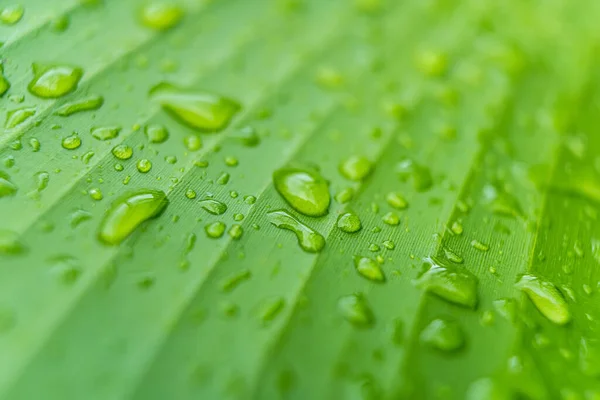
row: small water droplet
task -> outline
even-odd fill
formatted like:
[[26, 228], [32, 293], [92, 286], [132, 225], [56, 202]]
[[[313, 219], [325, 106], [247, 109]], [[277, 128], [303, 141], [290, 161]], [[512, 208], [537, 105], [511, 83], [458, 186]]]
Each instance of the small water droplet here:
[[91, 188], [88, 193], [93, 200], [99, 201], [103, 199], [103, 195], [100, 189], [96, 188]]
[[227, 157], [226, 157], [224, 161], [227, 166], [232, 167], [236, 167], [239, 163], [238, 159], [234, 157], [229, 156]]
[[543, 280], [538, 277], [531, 275], [523, 275], [515, 286], [525, 292], [537, 309], [550, 321], [558, 325], [566, 325], [571, 319], [571, 315], [567, 304], [564, 297], [555, 285], [550, 282]]
[[34, 179], [36, 184], [36, 188], [37, 192], [40, 192], [46, 189], [49, 183], [50, 177], [49, 173], [45, 171], [39, 171], [41, 172], [37, 172], [34, 176]]
[[477, 289], [477, 278], [470, 272], [463, 268], [457, 268], [444, 265], [437, 260], [429, 257], [424, 259], [425, 263], [424, 266], [428, 266], [427, 270], [413, 282], [416, 286], [436, 295], [449, 302], [459, 305], [471, 308], [475, 308], [478, 302]]
[[344, 318], [355, 327], [362, 328], [368, 328], [373, 326], [375, 322], [375, 318], [371, 309], [364, 296], [360, 293], [341, 297], [338, 301], [338, 309], [343, 318]]
[[226, 226], [223, 222], [218, 221], [205, 225], [205, 231], [208, 237], [214, 239], [221, 238], [225, 232]]
[[454, 351], [460, 349], [464, 344], [464, 333], [458, 324], [454, 321], [439, 319], [435, 319], [421, 332], [420, 339], [422, 342], [438, 350], [446, 352]]
[[37, 152], [40, 150], [41, 146], [41, 144], [37, 138], [32, 138], [29, 140], [29, 144], [33, 152]]
[[212, 199], [207, 199], [199, 201], [199, 205], [204, 209], [210, 213], [214, 215], [221, 215], [225, 213], [227, 209], [227, 205], [219, 201]]
[[451, 250], [447, 248], [444, 248], [444, 254], [447, 260], [457, 264], [461, 264], [465, 261], [462, 257], [455, 253]]
[[410, 181], [414, 189], [418, 192], [423, 192], [428, 190], [432, 187], [433, 183], [432, 177], [429, 168], [421, 165], [410, 159], [406, 159], [396, 165], [396, 171], [403, 182]]
[[327, 214], [330, 202], [330, 196], [327, 182], [318, 172], [305, 169], [293, 168], [283, 168], [274, 172], [273, 177], [273, 182], [276, 190], [286, 201], [293, 209], [305, 215], [315, 217]]
[[116, 245], [121, 243], [125, 239], [142, 223], [150, 219], [155, 218], [161, 214], [167, 206], [169, 202], [164, 192], [155, 190], [143, 189], [138, 191], [124, 195], [112, 204], [108, 210], [100, 226], [98, 233], [98, 238], [104, 243], [108, 245]]
[[136, 165], [137, 169], [140, 173], [146, 173], [150, 171], [152, 167], [152, 164], [150, 160], [146, 159], [142, 159], [138, 161]]
[[256, 197], [251, 195], [247, 195], [249, 196], [244, 196], [244, 202], [249, 205], [253, 205], [256, 201]]
[[85, 97], [81, 99], [66, 103], [62, 106], [57, 109], [55, 113], [57, 116], [67, 117], [77, 113], [88, 111], [92, 111], [97, 110], [104, 104], [104, 97], [96, 95], [90, 95], [92, 96]]
[[374, 243], [371, 243], [368, 248], [370, 252], [379, 252], [380, 250], [380, 246]]
[[5, 129], [10, 130], [15, 130], [24, 126], [33, 118], [38, 110], [34, 107], [25, 107], [13, 110], [7, 112], [6, 117], [5, 125]]
[[25, 249], [25, 247], [21, 241], [18, 234], [12, 231], [6, 230], [0, 230], [0, 254], [9, 255], [14, 255], [22, 253]]
[[189, 135], [184, 138], [184, 144], [187, 149], [192, 152], [200, 150], [202, 147], [202, 142], [199, 136], [195, 134], [191, 134], [193, 135]]
[[394, 208], [400, 210], [406, 209], [408, 207], [408, 203], [404, 197], [403, 195], [398, 192], [391, 192], [386, 195], [386, 200], [389, 205]]
[[133, 148], [127, 145], [126, 145], [121, 144], [116, 146], [112, 149], [112, 153], [117, 159], [122, 160], [126, 160], [130, 159], [133, 155]]
[[109, 126], [107, 127], [95, 127], [91, 129], [91, 135], [95, 138], [102, 141], [110, 140], [116, 138], [119, 134], [122, 128], [115, 126]]
[[236, 240], [240, 238], [243, 234], [243, 230], [242, 226], [238, 224], [233, 224], [235, 225], [232, 225], [228, 232], [228, 234], [232, 239]]
[[312, 229], [302, 223], [287, 212], [283, 210], [279, 210], [268, 213], [267, 216], [270, 222], [278, 228], [289, 230], [296, 234], [300, 247], [304, 250], [311, 253], [320, 252], [325, 245], [325, 241], [324, 237]]
[[587, 376], [596, 378], [600, 376], [600, 340], [596, 337], [581, 337], [579, 349], [579, 366], [581, 371]]
[[92, 218], [92, 214], [82, 209], [75, 209], [70, 215], [70, 225], [72, 228], [76, 228], [78, 226], [82, 223]]
[[388, 212], [382, 217], [382, 221], [388, 225], [393, 226], [398, 226], [400, 222], [400, 218], [396, 213], [392, 212]]
[[516, 218], [523, 215], [521, 208], [517, 199], [512, 195], [504, 191], [500, 190], [495, 186], [488, 184], [483, 189], [483, 193], [484, 201], [488, 206], [492, 212], [498, 215]]
[[354, 263], [356, 270], [360, 275], [373, 282], [382, 283], [386, 281], [385, 275], [379, 264], [375, 261], [367, 257], [355, 256], [354, 259]]
[[235, 115], [241, 108], [240, 104], [233, 100], [228, 98], [204, 92], [197, 92], [185, 91], [166, 83], [161, 83], [153, 88], [150, 93], [152, 99], [160, 103], [164, 110], [180, 121], [192, 128], [202, 132], [218, 132], [227, 127]]
[[285, 301], [282, 297], [278, 296], [273, 296], [275, 297], [270, 297], [262, 301], [258, 308], [258, 314], [263, 324], [267, 324], [271, 322], [280, 314], [283, 309], [285, 305]]
[[223, 172], [216, 181], [216, 183], [220, 185], [224, 185], [228, 183], [230, 179], [230, 174], [226, 172]]
[[335, 194], [335, 200], [340, 204], [345, 204], [349, 202], [353, 199], [355, 192], [353, 188], [344, 188]]
[[169, 133], [166, 127], [159, 125], [148, 125], [145, 129], [145, 133], [148, 139], [151, 143], [155, 143], [157, 144], [165, 142], [169, 137]]
[[357, 215], [351, 212], [347, 212], [340, 215], [337, 221], [337, 225], [340, 230], [347, 233], [354, 233], [360, 231], [362, 227], [361, 221]]
[[421, 50], [416, 56], [416, 61], [418, 69], [425, 75], [431, 77], [437, 77], [441, 76], [445, 74], [448, 68], [448, 60], [446, 56], [442, 53], [437, 51], [431, 50]]
[[49, 259], [48, 262], [51, 266], [51, 273], [57, 276], [60, 281], [64, 284], [70, 285], [75, 283], [81, 274], [82, 273], [81, 268], [79, 261], [75, 258], [69, 255], [59, 255], [61, 256], [56, 256]]
[[197, 195], [195, 191], [191, 189], [188, 189], [185, 194], [185, 195], [188, 199], [192, 199], [196, 198]]
[[80, 147], [82, 143], [81, 139], [77, 133], [73, 133], [73, 134], [62, 139], [62, 147], [65, 149], [70, 150], [74, 150]]
[[221, 281], [220, 285], [222, 292], [230, 292], [240, 285], [242, 283], [250, 279], [252, 275], [251, 271], [247, 269], [243, 269], [239, 271], [232, 274], [226, 278]]
[[480, 251], [486, 252], [489, 250], [489, 246], [477, 240], [472, 240], [471, 245], [474, 248]]
[[346, 178], [353, 181], [360, 181], [366, 178], [372, 171], [373, 165], [371, 161], [367, 158], [363, 156], [352, 156], [347, 159], [341, 163], [339, 169], [341, 174]]
[[6, 174], [1, 171], [0, 172], [0, 198], [1, 198], [14, 195], [17, 191], [18, 189], [16, 185], [12, 182], [10, 177]]
[[28, 90], [34, 95], [41, 98], [59, 98], [75, 90], [83, 74], [83, 70], [79, 68], [66, 65], [50, 65], [35, 63], [32, 66], [34, 77], [28, 86]]
[[170, 2], [162, 1], [164, 2], [155, 2], [145, 5], [140, 11], [139, 17], [142, 24], [151, 29], [159, 31], [166, 31], [176, 26], [180, 22], [184, 15], [184, 10], [179, 5], [173, 4]]
[[395, 243], [389, 240], [385, 240], [383, 243], [384, 247], [389, 250], [391, 250], [395, 249]]
[[254, 147], [260, 144], [260, 138], [256, 130], [253, 127], [247, 126], [239, 129], [232, 133], [232, 137], [236, 138], [238, 140], [245, 146], [250, 147]]
[[451, 227], [451, 231], [455, 234], [457, 235], [461, 235], [463, 232], [463, 227], [461, 223], [457, 221], [454, 221]]
[[22, 18], [24, 14], [25, 10], [22, 5], [14, 4], [16, 5], [10, 5], [0, 8], [0, 22], [6, 25], [13, 25], [19, 22]]

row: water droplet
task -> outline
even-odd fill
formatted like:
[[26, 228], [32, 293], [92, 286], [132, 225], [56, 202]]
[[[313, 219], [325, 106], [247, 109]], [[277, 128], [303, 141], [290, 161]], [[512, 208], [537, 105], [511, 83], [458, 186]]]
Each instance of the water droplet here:
[[197, 195], [195, 191], [191, 189], [188, 189], [185, 194], [185, 195], [188, 199], [192, 199], [196, 198]]
[[91, 129], [91, 135], [95, 138], [102, 141], [110, 140], [115, 138], [119, 135], [121, 128], [116, 126], [110, 126], [108, 127], [95, 127]]
[[107, 212], [100, 226], [98, 234], [99, 239], [104, 243], [108, 245], [115, 245], [119, 244], [131, 234], [139, 225], [148, 220], [159, 216], [164, 210], [168, 204], [168, 200], [165, 193], [161, 191], [147, 189], [143, 189], [123, 196], [113, 203]]
[[444, 248], [444, 254], [447, 260], [457, 264], [462, 264], [464, 261], [464, 259], [455, 253], [451, 250], [447, 248]]
[[92, 218], [92, 214], [82, 209], [75, 209], [70, 215], [70, 225], [72, 228], [76, 228], [78, 226], [82, 223]]
[[354, 256], [354, 264], [356, 269], [359, 274], [368, 279], [374, 282], [382, 283], [386, 281], [385, 275], [379, 264], [375, 261], [366, 257]]
[[252, 277], [251, 271], [247, 269], [243, 269], [239, 271], [232, 274], [223, 280], [221, 282], [220, 287], [223, 292], [230, 292], [237, 287], [242, 283], [248, 280]]
[[475, 381], [470, 384], [466, 393], [466, 400], [506, 400], [514, 398], [509, 392], [509, 388], [505, 385], [486, 377], [487, 378], [482, 378]]
[[242, 226], [238, 224], [233, 224], [235, 225], [232, 225], [228, 232], [228, 234], [232, 239], [236, 240], [240, 238], [243, 234], [243, 230]]
[[283, 309], [285, 305], [285, 301], [282, 297], [278, 296], [266, 298], [259, 306], [258, 309], [258, 314], [262, 322], [265, 324], [269, 323], [275, 319], [280, 313]]
[[371, 243], [368, 248], [370, 252], [379, 252], [380, 250], [380, 246], [374, 243]]
[[166, 127], [159, 125], [148, 125], [145, 129], [145, 133], [148, 139], [151, 143], [155, 143], [157, 144], [165, 142], [169, 137], [169, 133]]
[[249, 126], [239, 129], [232, 133], [232, 137], [237, 139], [245, 146], [250, 147], [254, 147], [260, 144], [260, 138], [258, 134], [254, 128]]
[[403, 195], [398, 192], [391, 192], [386, 195], [386, 200], [389, 205], [394, 208], [400, 210], [406, 209], [408, 207], [408, 203], [404, 197], [403, 196]]
[[489, 250], [489, 246], [477, 240], [473, 240], [471, 243], [471, 246], [476, 249], [480, 251], [486, 252]]
[[395, 243], [389, 240], [385, 240], [383, 243], [384, 247], [386, 247], [386, 249], [391, 250], [395, 249]]
[[224, 185], [228, 183], [230, 179], [230, 174], [226, 172], [223, 172], [216, 181], [216, 183], [220, 185]]
[[41, 98], [59, 98], [75, 90], [83, 74], [83, 70], [79, 68], [65, 65], [49, 65], [34, 63], [32, 66], [34, 77], [28, 86], [28, 90], [34, 95]]
[[253, 205], [256, 201], [256, 197], [255, 197], [251, 195], [247, 195], [249, 196], [244, 196], [244, 202], [249, 205]]
[[184, 16], [184, 11], [180, 6], [169, 2], [155, 2], [146, 5], [141, 9], [139, 17], [142, 24], [147, 27], [159, 31], [164, 31], [172, 28], [176, 26]]
[[426, 167], [419, 164], [410, 159], [406, 159], [396, 165], [396, 171], [403, 182], [410, 181], [414, 189], [418, 192], [423, 192], [429, 190], [433, 184], [433, 182], [430, 170]]
[[102, 96], [92, 95], [81, 99], [66, 103], [62, 106], [57, 109], [55, 113], [57, 116], [67, 117], [77, 113], [88, 111], [98, 110], [104, 103], [104, 99]]
[[510, 217], [519, 217], [523, 214], [517, 199], [512, 195], [504, 191], [499, 190], [497, 187], [488, 184], [483, 189], [484, 202], [488, 205], [492, 212], [498, 215]]
[[8, 90], [10, 88], [10, 84], [4, 75], [4, 68], [2, 63], [0, 60], [0, 97], [2, 97]]
[[595, 337], [590, 338], [586, 337], [582, 337], [580, 340], [579, 353], [579, 366], [581, 371], [587, 376], [596, 378], [600, 376], [600, 340]]
[[153, 88], [150, 93], [153, 100], [161, 104], [164, 110], [180, 121], [192, 128], [202, 132], [218, 132], [227, 127], [234, 116], [241, 108], [240, 104], [233, 100], [228, 98], [203, 92], [196, 92], [184, 91], [166, 83], [161, 83]]
[[25, 10], [23, 6], [15, 4], [16, 5], [11, 5], [0, 8], [0, 22], [6, 25], [13, 25], [19, 22], [22, 18], [24, 14]]
[[312, 229], [302, 223], [284, 210], [277, 210], [279, 211], [274, 211], [267, 214], [270, 222], [278, 228], [289, 230], [296, 234], [300, 247], [307, 252], [314, 253], [321, 251], [325, 245], [325, 241], [324, 237]]
[[40, 150], [41, 146], [41, 144], [37, 138], [32, 138], [29, 140], [29, 144], [33, 152], [37, 152]]
[[192, 152], [197, 151], [202, 148], [202, 142], [199, 136], [195, 134], [191, 134], [193, 135], [189, 135], [184, 138], [184, 144], [187, 149]]
[[441, 319], [435, 319], [421, 332], [420, 339], [422, 342], [438, 350], [446, 352], [458, 350], [460, 348], [464, 345], [464, 333], [458, 324], [453, 321]]
[[17, 191], [18, 189], [16, 185], [12, 182], [9, 176], [1, 171], [0, 172], [0, 198], [1, 198], [14, 195]]
[[239, 163], [238, 159], [234, 157], [229, 156], [227, 157], [226, 157], [224, 161], [226, 165], [230, 167], [234, 167], [238, 165]]
[[93, 200], [99, 201], [103, 199], [103, 195], [100, 189], [96, 188], [91, 188], [88, 193]]
[[391, 226], [395, 226], [399, 225], [400, 221], [400, 218], [396, 213], [392, 212], [388, 212], [382, 217], [382, 221], [387, 224]]
[[82, 143], [81, 138], [77, 135], [79, 134], [75, 133], [62, 139], [62, 147], [65, 149], [70, 150], [74, 150], [80, 147]]
[[359, 218], [356, 214], [349, 212], [345, 213], [340, 215], [337, 221], [338, 228], [344, 232], [349, 233], [353, 233], [358, 232], [363, 227]]
[[226, 226], [223, 222], [218, 221], [205, 225], [205, 231], [208, 237], [214, 239], [221, 238], [225, 232]]
[[126, 160], [130, 159], [133, 155], [133, 150], [130, 146], [121, 144], [116, 146], [112, 149], [112, 154], [118, 159], [122, 160]]
[[36, 183], [36, 188], [37, 192], [40, 192], [46, 189], [49, 183], [50, 177], [49, 173], [45, 171], [39, 171], [41, 172], [37, 172], [34, 176], [34, 179]]
[[6, 230], [0, 230], [0, 254], [10, 255], [14, 255], [24, 252], [25, 248], [20, 239], [18, 234], [14, 232]]
[[286, 201], [293, 209], [305, 215], [315, 217], [327, 214], [330, 202], [330, 196], [327, 182], [318, 172], [305, 169], [291, 168], [283, 168], [274, 172], [273, 177], [273, 182], [276, 190]]
[[432, 258], [428, 257], [424, 259], [425, 265], [429, 267], [424, 273], [413, 282], [416, 286], [436, 295], [449, 302], [459, 305], [471, 308], [475, 308], [478, 302], [477, 289], [477, 279], [472, 273], [465, 269], [447, 266]]
[[342, 162], [339, 168], [341, 174], [346, 178], [353, 181], [360, 181], [364, 179], [371, 173], [373, 166], [372, 162], [364, 156], [352, 156]]
[[355, 192], [353, 188], [345, 188], [336, 193], [335, 196], [335, 200], [340, 204], [345, 204], [349, 202], [353, 199], [354, 195]]
[[363, 328], [368, 328], [374, 325], [375, 319], [373, 313], [364, 296], [360, 293], [341, 297], [338, 301], [338, 309], [342, 316], [344, 318], [350, 323], [356, 327]]
[[457, 235], [461, 235], [463, 232], [463, 227], [461, 223], [457, 221], [454, 221], [451, 227], [451, 231], [455, 234]]
[[214, 215], [221, 215], [225, 213], [227, 209], [227, 205], [219, 201], [212, 199], [207, 199], [199, 201], [199, 205], [205, 210]]
[[138, 161], [136, 165], [137, 169], [140, 173], [146, 173], [150, 171], [152, 167], [152, 164], [150, 160], [146, 159], [142, 159]]
[[567, 304], [564, 297], [554, 284], [532, 275], [523, 275], [515, 286], [525, 292], [535, 306], [547, 319], [556, 324], [561, 325], [567, 324], [571, 319], [571, 315]]
[[10, 130], [19, 128], [27, 124], [30, 120], [36, 114], [37, 110], [35, 107], [26, 107], [8, 111], [7, 114], [5, 124], [5, 129]]
[[60, 255], [52, 258], [47, 261], [51, 266], [51, 270], [52, 274], [56, 275], [63, 284], [71, 285], [71, 284], [75, 283], [81, 274], [81, 269], [79, 261], [75, 258], [69, 255]]
[[517, 305], [515, 300], [510, 298], [503, 298], [494, 301], [493, 304], [496, 310], [500, 315], [506, 319], [511, 322], [515, 322], [517, 315]]

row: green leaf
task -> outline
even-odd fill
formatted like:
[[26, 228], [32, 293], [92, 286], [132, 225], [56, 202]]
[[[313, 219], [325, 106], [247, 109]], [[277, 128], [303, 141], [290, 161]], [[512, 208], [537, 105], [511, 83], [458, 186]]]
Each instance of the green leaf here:
[[250, 0], [22, 0], [0, 6], [0, 399], [461, 399], [594, 399], [600, 397], [600, 308], [597, 296], [600, 279], [600, 137], [597, 133], [599, 94], [597, 17], [600, 3], [589, 0], [506, 1]]

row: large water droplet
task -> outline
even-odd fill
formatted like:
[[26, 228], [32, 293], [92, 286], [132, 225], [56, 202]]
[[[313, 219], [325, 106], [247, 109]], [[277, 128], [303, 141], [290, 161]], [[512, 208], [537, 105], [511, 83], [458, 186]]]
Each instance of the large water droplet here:
[[126, 238], [141, 224], [145, 221], [159, 216], [164, 210], [168, 204], [168, 200], [164, 192], [150, 189], [144, 189], [123, 196], [110, 206], [100, 226], [98, 234], [99, 239], [104, 243], [110, 245], [115, 245], [119, 244]]
[[321, 251], [325, 245], [325, 238], [317, 232], [302, 223], [284, 210], [277, 210], [267, 214], [269, 221], [278, 228], [289, 230], [296, 234], [300, 247], [307, 252], [314, 253]]
[[83, 74], [83, 70], [79, 68], [65, 65], [49, 65], [34, 63], [32, 67], [34, 75], [33, 79], [28, 86], [28, 90], [34, 95], [41, 98], [57, 98], [65, 95], [75, 90]]
[[373, 167], [373, 163], [367, 158], [363, 156], [352, 156], [347, 159], [341, 163], [339, 169], [341, 174], [346, 178], [353, 181], [360, 181], [367, 177], [371, 172]]
[[0, 171], [0, 198], [1, 198], [14, 195], [17, 191], [18, 190], [17, 186], [13, 183], [8, 175]]
[[445, 352], [457, 350], [464, 345], [464, 335], [462, 330], [456, 322], [442, 319], [434, 319], [421, 333], [420, 338], [422, 342], [438, 350], [445, 351]]
[[357, 272], [361, 275], [367, 279], [374, 282], [383, 283], [386, 279], [384, 273], [379, 264], [375, 261], [367, 257], [355, 256], [354, 259], [354, 264]]
[[92, 95], [91, 96], [70, 102], [66, 103], [62, 106], [57, 109], [55, 113], [57, 116], [67, 117], [77, 113], [96, 110], [100, 108], [103, 104], [104, 100], [102, 96]]
[[455, 304], [471, 308], [475, 308], [478, 300], [477, 291], [477, 279], [472, 273], [465, 269], [443, 265], [438, 261], [427, 256], [424, 261], [429, 268], [419, 277], [413, 282], [416, 286], [421, 288], [440, 297], [445, 300]]
[[199, 205], [205, 210], [214, 215], [220, 215], [225, 213], [227, 209], [227, 205], [219, 201], [212, 199], [207, 199], [199, 201]]
[[10, 88], [10, 84], [4, 75], [4, 68], [2, 63], [0, 60], [0, 97], [2, 97], [8, 90]]
[[327, 181], [319, 174], [315, 171], [305, 169], [291, 168], [283, 168], [274, 172], [273, 177], [274, 186], [280, 195], [286, 200], [289, 205], [297, 211], [305, 215], [315, 217], [327, 214], [330, 201], [330, 196]]
[[17, 23], [21, 20], [23, 16], [25, 11], [23, 5], [14, 4], [16, 5], [11, 5], [0, 8], [0, 22], [6, 25], [13, 25]]
[[150, 92], [151, 98], [159, 103], [167, 112], [180, 121], [192, 128], [202, 132], [218, 132], [227, 127], [234, 116], [241, 108], [240, 104], [233, 100], [228, 98], [204, 92], [196, 92], [183, 90], [167, 83], [161, 83], [153, 88]]
[[360, 328], [367, 328], [373, 326], [375, 319], [372, 311], [363, 294], [354, 294], [342, 297], [338, 301], [338, 310], [345, 319], [353, 325]]
[[405, 159], [396, 165], [396, 171], [403, 182], [410, 181], [414, 189], [419, 192], [427, 191], [433, 184], [431, 173], [428, 167], [419, 164], [410, 159]]
[[145, 5], [140, 12], [140, 20], [145, 27], [160, 31], [164, 31], [174, 27], [180, 22], [184, 14], [183, 8], [171, 2], [155, 2]]
[[345, 213], [340, 215], [337, 221], [338, 228], [344, 232], [349, 233], [354, 233], [359, 231], [363, 227], [359, 218], [356, 214], [349, 212]]
[[550, 282], [543, 280], [538, 277], [531, 275], [523, 275], [515, 286], [525, 292], [535, 306], [547, 319], [556, 324], [561, 325], [567, 324], [571, 320], [571, 316], [568, 305], [564, 297], [555, 285]]

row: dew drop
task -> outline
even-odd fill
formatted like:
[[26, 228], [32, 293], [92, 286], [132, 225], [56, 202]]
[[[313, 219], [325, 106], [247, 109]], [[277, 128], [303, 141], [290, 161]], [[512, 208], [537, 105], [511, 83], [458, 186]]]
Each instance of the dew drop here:
[[92, 214], [82, 209], [75, 209], [70, 215], [70, 225], [72, 228], [76, 228], [78, 226], [82, 223], [92, 218]]
[[386, 200], [389, 205], [394, 208], [400, 210], [406, 209], [408, 207], [408, 203], [404, 197], [403, 195], [398, 192], [391, 192], [386, 195]]
[[353, 188], [344, 188], [335, 194], [335, 200], [340, 204], [345, 204], [349, 202], [353, 199], [355, 193]]
[[337, 227], [342, 231], [346, 233], [353, 233], [357, 232], [361, 230], [362, 226], [361, 222], [359, 218], [356, 214], [349, 212], [340, 215], [337, 221]]
[[230, 179], [230, 174], [226, 172], [224, 172], [217, 178], [216, 183], [220, 185], [224, 185], [228, 183]]
[[37, 172], [34, 176], [34, 179], [36, 183], [36, 188], [37, 192], [40, 192], [46, 189], [49, 183], [50, 177], [49, 173], [45, 171], [39, 171], [41, 172]]
[[14, 255], [24, 252], [25, 248], [20, 239], [18, 234], [12, 231], [6, 230], [0, 230], [0, 254], [9, 255]]
[[330, 202], [330, 196], [327, 182], [318, 172], [305, 169], [291, 168], [283, 168], [274, 172], [273, 177], [273, 182], [276, 190], [286, 201], [293, 209], [305, 215], [315, 217], [327, 214]]
[[189, 135], [184, 138], [184, 144], [187, 149], [192, 152], [197, 151], [202, 148], [202, 142], [199, 136], [195, 134], [191, 134], [193, 135]]
[[339, 169], [341, 174], [346, 178], [353, 181], [360, 181], [367, 177], [372, 171], [373, 165], [371, 161], [367, 158], [363, 156], [351, 156], [340, 164]]
[[34, 63], [32, 66], [34, 77], [28, 86], [28, 90], [34, 95], [41, 98], [59, 98], [75, 90], [83, 74], [83, 70], [79, 68], [65, 65], [50, 65]]
[[214, 239], [221, 238], [225, 232], [226, 226], [223, 222], [218, 221], [205, 225], [205, 231], [208, 237]]
[[0, 198], [1, 198], [14, 195], [17, 191], [18, 189], [16, 185], [12, 182], [10, 177], [6, 174], [1, 171], [0, 172]]
[[78, 134], [75, 133], [62, 139], [62, 147], [65, 149], [70, 150], [74, 150], [80, 147], [82, 143], [81, 139], [78, 135]]
[[302, 223], [287, 212], [283, 210], [277, 210], [267, 214], [269, 221], [278, 228], [292, 231], [297, 235], [298, 243], [303, 250], [310, 253], [316, 253], [321, 251], [325, 245], [325, 238], [317, 232]]
[[104, 141], [114, 139], [119, 135], [121, 128], [116, 126], [110, 126], [108, 127], [95, 127], [91, 129], [91, 135], [95, 138], [99, 140]]
[[111, 205], [106, 214], [99, 228], [98, 235], [100, 241], [108, 245], [116, 245], [121, 243], [125, 239], [142, 223], [150, 219], [155, 218], [161, 214], [168, 205], [168, 200], [164, 192], [156, 190], [144, 189], [123, 196]]
[[392, 212], [388, 212], [382, 217], [382, 221], [388, 225], [393, 226], [398, 226], [400, 222], [400, 218], [396, 213]]
[[170, 2], [155, 2], [145, 5], [140, 11], [139, 18], [143, 25], [151, 29], [159, 31], [166, 31], [176, 26], [180, 22], [184, 15], [183, 9], [179, 6]]
[[454, 351], [460, 349], [464, 344], [464, 334], [461, 328], [456, 322], [442, 319], [434, 319], [428, 326], [424, 328], [420, 335], [420, 340], [424, 343], [438, 350], [446, 352]]
[[238, 224], [233, 224], [235, 225], [232, 225], [228, 232], [228, 234], [232, 239], [237, 240], [243, 235], [243, 230], [242, 226]]
[[93, 200], [98, 201], [102, 200], [103, 199], [103, 195], [100, 189], [96, 188], [91, 188], [88, 193]]
[[486, 203], [492, 212], [498, 215], [516, 218], [522, 216], [523, 213], [518, 201], [514, 196], [504, 191], [499, 190], [497, 187], [488, 184], [483, 189], [484, 202]]
[[373, 326], [375, 322], [375, 319], [372, 311], [363, 294], [359, 293], [341, 297], [338, 301], [338, 309], [343, 318], [345, 319], [354, 326], [360, 328], [368, 328]]
[[232, 135], [232, 137], [240, 141], [244, 146], [249, 147], [254, 147], [260, 144], [260, 138], [256, 130], [253, 127], [247, 126], [242, 128], [235, 131]]
[[4, 75], [4, 68], [2, 63], [0, 60], [0, 97], [1, 97], [9, 90], [10, 86], [10, 84]]
[[150, 160], [146, 159], [142, 159], [138, 161], [136, 165], [137, 169], [140, 173], [146, 173], [150, 171], [152, 167], [152, 164]]
[[429, 190], [433, 184], [431, 173], [428, 167], [419, 164], [410, 159], [405, 159], [396, 165], [396, 170], [402, 182], [410, 181], [414, 189], [418, 192], [423, 192]]
[[473, 240], [471, 243], [471, 246], [476, 249], [480, 251], [486, 252], [489, 250], [489, 246], [477, 240]]
[[196, 198], [197, 195], [195, 191], [191, 189], [188, 189], [185, 194], [185, 195], [188, 199], [192, 199]]
[[532, 275], [523, 275], [515, 286], [525, 292], [537, 309], [550, 321], [558, 325], [566, 325], [571, 319], [571, 315], [567, 304], [564, 297], [554, 284]]
[[436, 295], [449, 302], [470, 308], [475, 308], [478, 302], [477, 289], [477, 278], [470, 272], [463, 268], [457, 268], [444, 265], [432, 258], [428, 257], [424, 259], [425, 262], [424, 266], [428, 266], [427, 270], [413, 282], [416, 286]]
[[462, 257], [455, 253], [451, 250], [447, 248], [444, 248], [444, 254], [447, 260], [457, 264], [461, 264], [465, 261]]
[[355, 256], [354, 259], [354, 263], [356, 271], [362, 276], [371, 281], [379, 283], [382, 283], [386, 281], [385, 275], [379, 264], [375, 261], [367, 257]]
[[151, 143], [155, 143], [157, 144], [165, 142], [168, 139], [169, 135], [167, 128], [161, 125], [148, 125], [145, 129], [145, 133], [148, 139]]
[[227, 205], [219, 201], [212, 199], [205, 199], [200, 201], [199, 200], [199, 205], [205, 210], [214, 215], [220, 215], [224, 214], [227, 210]]
[[60, 107], [56, 110], [55, 114], [62, 117], [67, 117], [77, 113], [89, 111], [98, 110], [104, 103], [104, 97], [96, 95], [90, 95], [92, 96], [85, 97], [81, 99], [66, 103]]
[[117, 159], [122, 160], [126, 160], [130, 159], [133, 155], [133, 150], [130, 146], [121, 144], [116, 146], [112, 149], [112, 153]]
[[40, 150], [41, 146], [41, 144], [37, 138], [32, 138], [29, 140], [29, 144], [33, 152], [37, 152]]
[[5, 124], [5, 129], [10, 130], [16, 129], [21, 127], [25, 125], [29, 122], [31, 118], [35, 116], [37, 109], [34, 107], [26, 107], [8, 111], [7, 114]]
[[165, 111], [181, 122], [192, 128], [202, 132], [218, 132], [227, 127], [235, 115], [241, 108], [240, 104], [233, 100], [228, 98], [204, 92], [197, 92], [185, 91], [166, 83], [161, 83], [153, 88], [150, 93], [151, 98], [162, 106]]
[[24, 14], [25, 10], [23, 6], [15, 4], [16, 5], [11, 5], [0, 8], [0, 22], [6, 25], [13, 25], [19, 22], [22, 18]]
[[271, 322], [280, 314], [283, 309], [285, 305], [285, 301], [282, 297], [278, 296], [273, 296], [275, 297], [270, 297], [262, 301], [258, 308], [258, 314], [263, 324], [267, 324]]
[[230, 292], [240, 285], [242, 283], [248, 280], [252, 277], [252, 272], [248, 269], [243, 269], [236, 272], [221, 281], [220, 287], [223, 292]]

